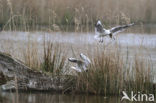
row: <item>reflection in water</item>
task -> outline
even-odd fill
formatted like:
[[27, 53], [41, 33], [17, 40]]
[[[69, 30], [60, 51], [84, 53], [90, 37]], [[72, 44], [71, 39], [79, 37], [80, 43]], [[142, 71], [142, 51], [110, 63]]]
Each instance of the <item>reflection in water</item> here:
[[121, 102], [119, 97], [109, 97], [105, 98], [104, 96], [86, 95], [71, 95], [59, 94], [43, 93], [19, 93], [17, 98], [17, 94], [16, 93], [2, 92], [0, 94], [1, 94], [3, 98], [0, 99], [2, 103], [119, 103]]

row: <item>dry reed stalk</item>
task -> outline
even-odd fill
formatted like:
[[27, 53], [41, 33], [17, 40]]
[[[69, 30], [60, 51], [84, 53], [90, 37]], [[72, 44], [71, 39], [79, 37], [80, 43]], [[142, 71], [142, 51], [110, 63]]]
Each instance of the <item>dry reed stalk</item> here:
[[[93, 2], [87, 1], [77, 0], [71, 1], [73, 0], [61, 1], [63, 0], [57, 1], [52, 0], [50, 1], [46, 0], [41, 3], [40, 3], [36, 0], [32, 1], [28, 0], [27, 1], [21, 0], [22, 1], [17, 0], [11, 1], [13, 0], [7, 0], [0, 3], [5, 6], [1, 6], [1, 10], [2, 16], [1, 14], [0, 22], [1, 24], [5, 24], [9, 19], [10, 18], [15, 15], [22, 15], [23, 21], [21, 21], [24, 25], [23, 26], [27, 25], [27, 27], [32, 29], [34, 30], [42, 30], [39, 26], [43, 25], [56, 24], [61, 27], [65, 25], [68, 27], [63, 30], [67, 30], [70, 31], [70, 27], [74, 26], [75, 23], [75, 30], [81, 31], [85, 31], [88, 27], [87, 25], [89, 25], [90, 29], [93, 30], [94, 28], [93, 24], [98, 20], [96, 19], [100, 19], [107, 25], [114, 24], [118, 24], [132, 22], [141, 22], [139, 21], [145, 22], [152, 23], [150, 22], [155, 22], [155, 19], [156, 13], [152, 11], [154, 11], [155, 7], [153, 4], [155, 3], [155, 0], [151, 0], [148, 2], [145, 0], [140, 1], [132, 0], [131, 1], [127, 0], [107, 0], [91, 1]], [[21, 22], [13, 19], [11, 25], [10, 23], [10, 28], [14, 30], [20, 27], [20, 26], [16, 25], [20, 23]], [[68, 11], [68, 17], [70, 17], [70, 19], [66, 17]], [[87, 21], [85, 18], [87, 13]], [[73, 10], [76, 8], [78, 10]], [[144, 6], [147, 4], [147, 7]], [[4, 7], [8, 6], [8, 8]], [[32, 28], [32, 26], [36, 26], [34, 27]], [[63, 22], [66, 21], [66, 25], [65, 22]], [[60, 7], [62, 8], [57, 8]]]
[[[75, 84], [75, 90], [79, 92], [91, 93], [96, 94], [102, 94], [106, 96], [111, 95], [120, 95], [120, 92], [124, 90], [129, 91], [146, 91], [146, 93], [152, 93], [154, 92], [153, 83], [153, 74], [151, 74], [152, 69], [150, 64], [149, 62], [145, 60], [139, 59], [139, 56], [135, 55], [135, 58], [131, 60], [135, 62], [134, 63], [130, 65], [126, 66], [124, 66], [130, 63], [125, 63], [125, 62], [121, 54], [120, 55], [121, 52], [116, 45], [115, 50], [112, 50], [105, 48], [106, 49], [102, 48], [101, 49], [97, 48], [99, 50], [95, 50], [93, 58], [91, 58], [92, 62], [92, 64], [90, 67], [88, 72], [80, 73], [77, 77], [77, 81]], [[128, 61], [126, 62], [130, 62], [132, 61]]]

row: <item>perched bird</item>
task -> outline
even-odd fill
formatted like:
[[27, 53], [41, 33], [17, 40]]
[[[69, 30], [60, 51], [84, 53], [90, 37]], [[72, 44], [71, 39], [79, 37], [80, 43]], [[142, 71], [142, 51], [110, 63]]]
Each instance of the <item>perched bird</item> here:
[[78, 72], [88, 71], [87, 70], [88, 65], [91, 63], [91, 62], [89, 58], [83, 54], [81, 52], [80, 57], [82, 60], [79, 60], [75, 58], [68, 58], [69, 61], [77, 64], [75, 65], [77, 66], [75, 66], [70, 67]]
[[108, 36], [111, 38], [113, 38], [115, 41], [114, 35], [120, 32], [121, 32], [127, 28], [132, 26], [135, 24], [133, 23], [129, 24], [120, 26], [114, 27], [110, 29], [107, 29], [103, 28], [103, 26], [100, 20], [98, 20], [98, 21], [95, 25], [95, 34], [97, 34], [93, 37], [96, 39], [100, 39], [99, 43], [100, 42], [103, 42], [103, 37]]

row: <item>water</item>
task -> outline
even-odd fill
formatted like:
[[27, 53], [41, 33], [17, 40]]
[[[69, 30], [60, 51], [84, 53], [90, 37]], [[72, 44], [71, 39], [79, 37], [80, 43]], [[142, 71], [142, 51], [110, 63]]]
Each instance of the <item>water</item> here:
[[[46, 38], [46, 41], [50, 41], [68, 45], [69, 47], [72, 45], [73, 47], [77, 48], [78, 52], [82, 52], [83, 50], [84, 45], [91, 45], [91, 48], [95, 48], [93, 47], [99, 45], [103, 45], [103, 44], [99, 44], [97, 40], [94, 39], [94, 33], [79, 33], [69, 32], [71, 33], [66, 32], [62, 33], [63, 32], [56, 32], [58, 33], [53, 32], [47, 33], [49, 32], [18, 32], [6, 31], [8, 32], [2, 31], [4, 32], [0, 32], [0, 51], [7, 52], [11, 54], [14, 57], [18, 58], [22, 60], [22, 54], [23, 50], [26, 50], [23, 48], [26, 48], [30, 41], [36, 45], [38, 45], [39, 50], [43, 50], [42, 49], [44, 38]], [[45, 93], [40, 92], [36, 93], [19, 93], [19, 94], [0, 91], [0, 103], [52, 103], [102, 103], [120, 103], [120, 97], [106, 97], [102, 96], [86, 95], [72, 95]], [[104, 40], [104, 44], [110, 45], [120, 44], [123, 54], [127, 51], [127, 47], [129, 48], [129, 52], [132, 59], [134, 55], [137, 51], [141, 50], [143, 54], [142, 58], [151, 57], [151, 59], [153, 66], [154, 71], [156, 69], [156, 32], [153, 31], [156, 29], [150, 29], [150, 35], [145, 33], [144, 34], [138, 33], [120, 33], [120, 34], [116, 36], [116, 40], [114, 41], [107, 37]], [[156, 79], [153, 81], [156, 82]], [[155, 72], [156, 75], [156, 70]]]
[[150, 57], [153, 65], [153, 69], [156, 68], [156, 34], [152, 34], [148, 35], [149, 34], [145, 34], [121, 33], [117, 35], [116, 36], [116, 40], [113, 40], [108, 37], [106, 37], [104, 38], [104, 42], [103, 44], [101, 43], [99, 43], [99, 41], [94, 39], [94, 33], [79, 33], [69, 32], [71, 33], [65, 32], [56, 32], [58, 33], [52, 32], [51, 33], [45, 32], [1, 32], [0, 35], [0, 51], [7, 52], [9, 52], [12, 56], [22, 60], [22, 52], [23, 52], [25, 48], [27, 48], [30, 42], [35, 45], [36, 45], [40, 52], [41, 51], [43, 50], [43, 45], [44, 39], [45, 37], [46, 41], [51, 41], [55, 43], [59, 43], [66, 46], [63, 47], [70, 49], [67, 51], [71, 52], [71, 46], [77, 49], [76, 51], [82, 52], [86, 53], [85, 52], [84, 48], [86, 48], [86, 45], [90, 45], [90, 47], [86, 49], [90, 49], [95, 50], [92, 48], [95, 48], [97, 46], [103, 46], [103, 45], [104, 44], [109, 47], [110, 46], [118, 44], [120, 45], [124, 56], [127, 50], [127, 46], [129, 49], [129, 55], [132, 56], [138, 51], [143, 53], [143, 57], [146, 58], [146, 56]]
[[4, 92], [6, 93], [1, 93], [3, 98], [4, 97], [6, 98], [2, 100], [1, 99], [1, 103], [120, 103], [120, 97], [106, 97], [102, 96], [88, 95], [81, 95], [61, 94], [44, 93], [20, 93], [19, 92], [18, 97], [16, 93], [12, 93]]

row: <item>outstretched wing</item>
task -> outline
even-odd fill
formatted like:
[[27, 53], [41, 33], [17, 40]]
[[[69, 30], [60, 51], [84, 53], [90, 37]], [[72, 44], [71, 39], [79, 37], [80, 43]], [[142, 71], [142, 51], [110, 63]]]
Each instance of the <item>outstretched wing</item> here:
[[68, 58], [69, 61], [75, 63], [80, 64], [84, 63], [82, 61], [75, 58]]
[[90, 59], [82, 53], [80, 55], [81, 59], [83, 59], [87, 65], [92, 62], [90, 60]]
[[73, 66], [70, 68], [78, 72], [82, 72], [82, 70]]
[[75, 58], [69, 58], [67, 59], [71, 62], [78, 63], [76, 62], [80, 61]]
[[133, 26], [134, 24], [133, 22], [132, 24], [124, 25], [111, 28], [110, 31], [113, 35], [114, 34], [121, 32], [127, 28]]

